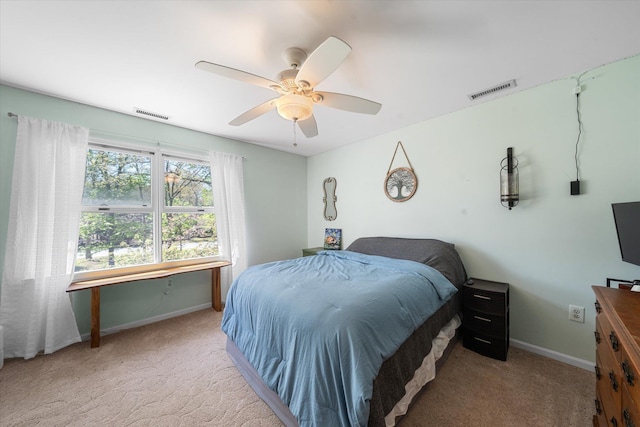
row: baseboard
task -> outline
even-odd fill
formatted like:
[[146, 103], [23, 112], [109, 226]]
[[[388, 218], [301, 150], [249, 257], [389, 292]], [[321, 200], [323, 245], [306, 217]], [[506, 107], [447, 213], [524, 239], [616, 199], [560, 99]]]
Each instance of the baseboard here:
[[[595, 371], [594, 362], [577, 358], [572, 356], [561, 353], [545, 348], [528, 343], [513, 339], [510, 339], [510, 344], [514, 347], [518, 348], [537, 354], [580, 368], [584, 369], [591, 372]], [[595, 349], [594, 354], [595, 356]]]
[[[510, 339], [510, 344], [514, 347], [550, 358], [589, 371], [594, 371], [594, 363], [589, 361], [561, 353], [542, 347], [514, 339]], [[112, 327], [101, 330], [101, 336], [112, 334], [124, 330], [138, 327], [194, 312], [201, 310], [211, 308], [211, 303], [206, 303], [152, 317], [143, 319], [133, 322]], [[90, 333], [80, 335], [83, 341], [88, 341], [90, 338]]]
[[[172, 318], [209, 308], [211, 308], [211, 303], [205, 303], [199, 305], [156, 316], [143, 319], [136, 321], [104, 329], [101, 329], [101, 336], [103, 336], [119, 332], [123, 330], [134, 328]], [[86, 341], [90, 340], [90, 333], [81, 334], [82, 341]]]

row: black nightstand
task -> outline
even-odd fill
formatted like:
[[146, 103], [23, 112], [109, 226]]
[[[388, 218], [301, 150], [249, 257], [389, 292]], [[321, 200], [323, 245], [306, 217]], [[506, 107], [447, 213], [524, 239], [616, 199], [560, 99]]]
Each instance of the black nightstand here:
[[463, 286], [463, 343], [464, 347], [486, 356], [501, 360], [506, 361], [509, 344], [509, 284], [473, 278]]

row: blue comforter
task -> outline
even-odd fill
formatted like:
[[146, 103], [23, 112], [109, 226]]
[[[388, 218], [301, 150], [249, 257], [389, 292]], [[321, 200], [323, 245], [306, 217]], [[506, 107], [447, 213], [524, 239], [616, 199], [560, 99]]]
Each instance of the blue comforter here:
[[369, 401], [372, 395], [373, 382], [384, 360], [393, 354], [410, 334], [458, 290], [435, 269], [416, 262], [368, 255], [346, 251], [322, 251], [318, 255], [249, 267], [235, 280], [228, 293], [221, 327], [259, 373], [268, 387], [275, 391], [296, 417], [301, 426], [366, 426], [369, 415]]

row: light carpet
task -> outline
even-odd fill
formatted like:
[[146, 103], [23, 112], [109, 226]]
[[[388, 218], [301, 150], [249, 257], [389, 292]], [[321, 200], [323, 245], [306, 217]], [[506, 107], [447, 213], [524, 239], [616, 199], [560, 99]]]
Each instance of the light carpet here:
[[[209, 309], [102, 337], [100, 348], [91, 349], [87, 342], [75, 344], [50, 355], [39, 356], [31, 360], [9, 359], [0, 371], [0, 426], [281, 426], [279, 420], [247, 384], [225, 352], [225, 336], [220, 329], [221, 314]], [[583, 427], [591, 425], [595, 380], [593, 373], [512, 347], [507, 362], [487, 358], [467, 350], [459, 342], [429, 390], [418, 397], [416, 404], [402, 421], [400, 427], [425, 426], [491, 426], [566, 426]]]

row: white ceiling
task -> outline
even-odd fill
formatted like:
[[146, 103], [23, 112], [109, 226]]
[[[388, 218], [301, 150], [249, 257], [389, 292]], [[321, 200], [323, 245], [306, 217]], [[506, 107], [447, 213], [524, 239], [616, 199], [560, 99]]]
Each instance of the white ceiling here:
[[[167, 115], [174, 125], [309, 156], [532, 87], [640, 53], [640, 1], [288, 1], [24, 1], [0, 0], [0, 82], [131, 115], [136, 107]], [[287, 66], [280, 55], [287, 47], [298, 47], [310, 52], [331, 35], [339, 37], [353, 48], [339, 68], [318, 86], [318, 90], [340, 92], [380, 102], [383, 108], [375, 117], [316, 106], [314, 110], [320, 135], [309, 139], [297, 131], [298, 147], [293, 147], [293, 126], [273, 111], [237, 128], [227, 123], [250, 108], [277, 96], [270, 90], [207, 73], [193, 66], [202, 59], [272, 79]], [[471, 102], [467, 95], [515, 78], [518, 87]]]

